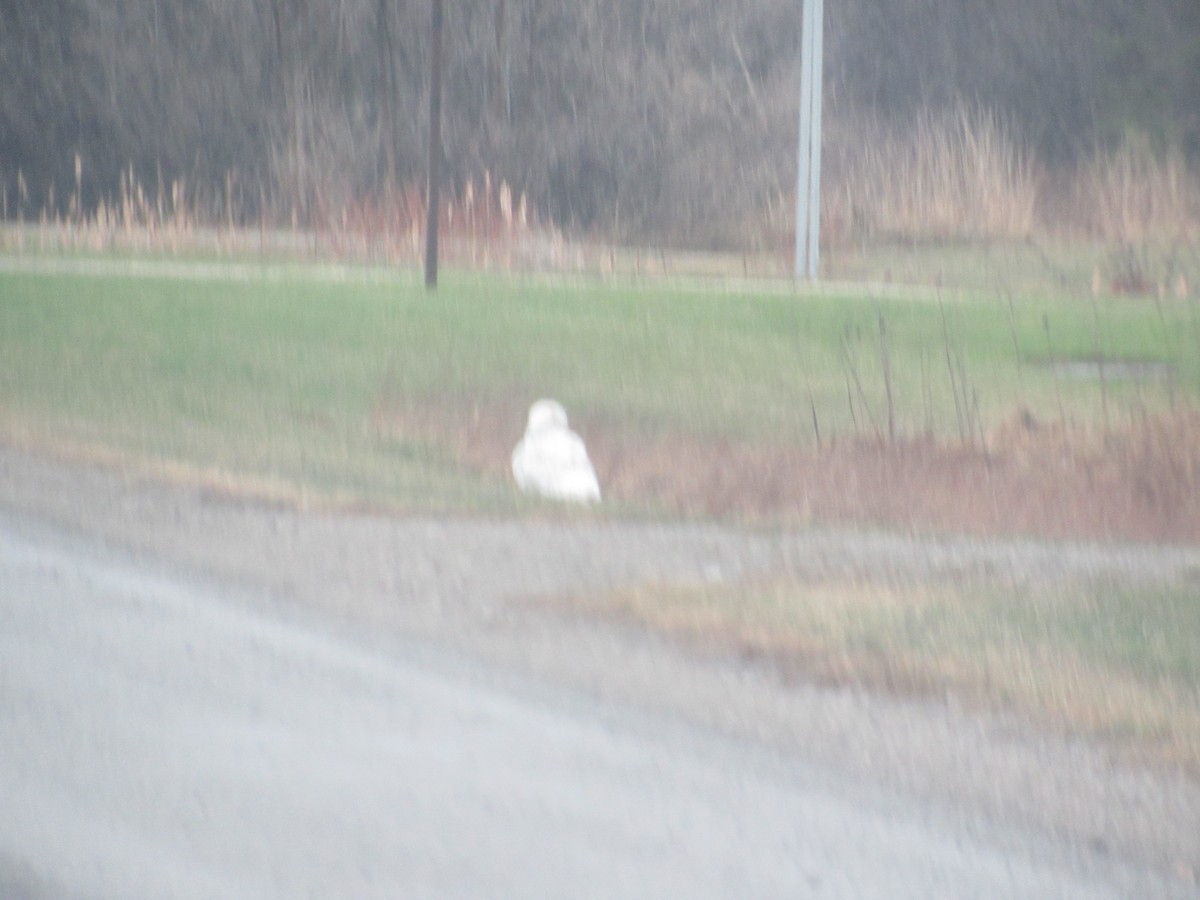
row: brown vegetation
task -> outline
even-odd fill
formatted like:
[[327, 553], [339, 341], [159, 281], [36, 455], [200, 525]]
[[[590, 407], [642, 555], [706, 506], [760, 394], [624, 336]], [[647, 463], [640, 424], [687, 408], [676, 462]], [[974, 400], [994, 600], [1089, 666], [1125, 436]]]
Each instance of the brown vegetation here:
[[[115, 0], [9, 0], [0, 37], [0, 217], [9, 222], [89, 215], [105, 203], [111, 212], [133, 180], [158, 197], [185, 183], [189, 214], [207, 228], [227, 225], [231, 204], [242, 227], [340, 227], [343, 212], [376, 202], [391, 215], [393, 199], [424, 183], [428, 142], [429, 20], [427, 5], [363, 0], [168, 4]], [[1200, 121], [1195, 114], [1200, 16], [1195, 0], [1010, 2], [970, 15], [958, 0], [848, 0], [826, 10], [824, 60], [826, 195], [830, 234], [897, 235], [906, 240], [1023, 235], [1033, 223], [1088, 222], [1097, 229], [1117, 223], [1114, 240], [1136, 241], [1147, 214], [1155, 232], [1169, 231], [1200, 160]], [[721, 4], [702, 2], [489, 0], [447, 9], [443, 186], [463, 194], [467, 180], [489, 170], [561, 228], [589, 241], [761, 253], [791, 226], [796, 168], [799, 14], [790, 0]], [[1148, 205], [1107, 176], [1122, 171], [1140, 181], [1165, 175], [1165, 192]], [[1121, 151], [1122, 136], [1137, 133], [1149, 156]], [[402, 232], [402, 215], [380, 224]]]
[[1035, 230], [1039, 186], [1029, 152], [1013, 136], [1013, 129], [991, 112], [961, 104], [947, 112], [924, 108], [902, 127], [871, 117], [835, 122], [829, 137], [832, 170], [827, 181], [824, 213], [834, 239], [877, 240], [881, 238], [968, 239], [1022, 239]]
[[[1024, 409], [986, 433], [986, 447], [922, 438], [890, 442], [849, 437], [817, 449], [799, 446], [761, 446], [709, 440], [677, 434], [651, 438], [628, 433], [602, 423], [579, 423], [608, 500], [690, 516], [880, 527], [921, 532], [1035, 536], [1045, 538], [1200, 543], [1200, 411], [1145, 416], [1105, 432], [1038, 421]], [[375, 423], [380, 432], [400, 440], [434, 443], [471, 468], [506, 479], [508, 455], [519, 436], [524, 410], [517, 404], [457, 413], [448, 407], [412, 403], [378, 410]]]

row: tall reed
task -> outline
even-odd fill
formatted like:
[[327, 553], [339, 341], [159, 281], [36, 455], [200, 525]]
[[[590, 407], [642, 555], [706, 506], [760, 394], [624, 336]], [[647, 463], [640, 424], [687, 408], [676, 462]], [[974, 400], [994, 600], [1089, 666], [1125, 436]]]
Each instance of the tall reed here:
[[1020, 238], [1029, 235], [1036, 225], [1037, 185], [1034, 169], [1028, 154], [997, 113], [964, 103], [946, 111], [924, 108], [911, 120], [896, 123], [864, 117], [845, 130], [846, 144], [835, 151], [834, 183], [828, 193], [834, 219], [851, 223], [861, 237], [898, 237], [922, 239], [975, 238]]

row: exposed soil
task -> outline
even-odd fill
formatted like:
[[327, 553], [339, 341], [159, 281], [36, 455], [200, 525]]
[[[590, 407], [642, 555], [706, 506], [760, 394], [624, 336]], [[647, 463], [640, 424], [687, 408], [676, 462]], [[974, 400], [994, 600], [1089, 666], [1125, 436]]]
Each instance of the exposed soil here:
[[[632, 504], [660, 507], [673, 514], [751, 521], [864, 525], [928, 533], [1200, 544], [1200, 411], [1182, 411], [1170, 416], [1150, 416], [1103, 431], [1038, 420], [1026, 410], [1019, 411], [972, 442], [946, 443], [929, 437], [891, 441], [844, 437], [815, 448], [799, 446], [763, 446], [674, 435], [648, 437], [585, 421], [573, 425], [584, 437], [607, 498]], [[451, 405], [406, 402], [380, 409], [375, 426], [395, 439], [436, 444], [473, 469], [506, 478], [509, 455], [520, 435], [525, 411], [515, 403], [466, 412]]]

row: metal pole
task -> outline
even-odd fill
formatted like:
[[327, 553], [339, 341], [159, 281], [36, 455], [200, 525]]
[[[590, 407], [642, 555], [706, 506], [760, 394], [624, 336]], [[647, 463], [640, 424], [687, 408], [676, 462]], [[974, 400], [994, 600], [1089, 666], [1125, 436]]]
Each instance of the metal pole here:
[[795, 247], [795, 278], [800, 279], [807, 277], [808, 267], [807, 253], [808, 249], [807, 229], [809, 224], [808, 207], [810, 200], [809, 186], [810, 182], [809, 153], [811, 142], [810, 98], [811, 92], [808, 43], [812, 32], [812, 0], [803, 0], [802, 13], [801, 58], [799, 114], [798, 172], [796, 192]]
[[817, 280], [819, 268], [821, 137], [822, 70], [823, 64], [823, 0], [804, 0], [802, 18], [799, 141], [795, 255], [795, 274], [798, 279]]
[[822, 132], [823, 40], [823, 0], [813, 0], [813, 37], [809, 46], [812, 58], [810, 81], [812, 85], [811, 108], [812, 119], [810, 153], [810, 201], [808, 210], [810, 218], [808, 233], [809, 241], [809, 278], [816, 282], [819, 272], [820, 196]]
[[427, 202], [425, 264], [425, 285], [428, 290], [436, 290], [438, 273], [438, 235], [440, 206], [439, 191], [439, 168], [441, 152], [441, 101], [443, 0], [432, 0], [430, 106], [430, 119], [426, 198]]

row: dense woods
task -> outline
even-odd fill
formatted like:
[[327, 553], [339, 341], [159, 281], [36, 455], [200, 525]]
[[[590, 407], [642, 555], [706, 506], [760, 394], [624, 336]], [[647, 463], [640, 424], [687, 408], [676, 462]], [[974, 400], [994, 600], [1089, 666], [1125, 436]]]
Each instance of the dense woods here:
[[[0, 175], [8, 219], [24, 210], [65, 209], [75, 196], [86, 210], [133, 181], [199, 209], [236, 210], [237, 216], [308, 222], [368, 197], [399, 193], [421, 183], [427, 122], [429, 4], [419, 0], [1, 0], [0, 5]], [[445, 183], [455, 191], [489, 173], [563, 228], [618, 240], [705, 247], [746, 245], [787, 219], [794, 182], [800, 0], [450, 0], [446, 18]], [[849, 166], [863, 145], [944, 110], [980, 109], [1028, 159], [1053, 172], [1069, 172], [1130, 137], [1193, 166], [1200, 160], [1200, 5], [1193, 0], [1014, 0], [1000, 5], [969, 0], [846, 0], [826, 4], [825, 92], [830, 179]]]

